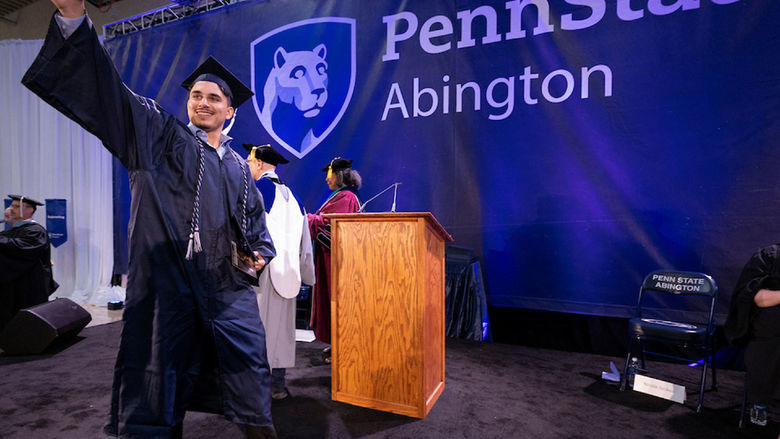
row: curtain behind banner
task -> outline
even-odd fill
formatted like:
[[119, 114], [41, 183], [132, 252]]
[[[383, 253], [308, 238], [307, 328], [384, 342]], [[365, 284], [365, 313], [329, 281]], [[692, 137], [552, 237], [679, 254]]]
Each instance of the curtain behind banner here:
[[[53, 297], [68, 297], [80, 303], [89, 302], [104, 304], [108, 298], [123, 297], [123, 290], [108, 290], [113, 260], [112, 247], [111, 184], [111, 157], [96, 138], [46, 104], [21, 85], [21, 78], [41, 48], [43, 41], [2, 40], [0, 44], [0, 65], [5, 73], [0, 76], [0, 96], [4, 96], [7, 107], [0, 115], [0, 124], [3, 128], [3, 134], [0, 138], [0, 197], [5, 198], [6, 194], [22, 194], [38, 200], [54, 198], [67, 200], [67, 241], [58, 247], [52, 247], [53, 275], [60, 286]], [[39, 208], [32, 218], [42, 224], [46, 224], [46, 208]]]
[[[562, 0], [527, 2], [456, 1], [392, 2], [283, 0], [271, 2], [245, 2], [106, 42], [127, 85], [186, 120], [186, 93], [178, 84], [211, 53], [256, 91], [254, 101], [241, 107], [231, 135], [240, 142], [273, 143], [292, 161], [277, 170], [311, 212], [327, 190], [321, 168], [335, 156], [350, 157], [363, 176], [363, 200], [398, 180], [397, 208], [401, 211], [431, 211], [461, 246], [472, 247], [481, 256], [491, 305], [620, 316], [631, 313], [643, 275], [659, 267], [713, 274], [722, 291], [718, 314], [722, 318], [739, 270], [755, 248], [774, 242], [780, 231], [775, 207], [780, 188], [771, 176], [780, 156], [780, 61], [775, 53], [780, 43], [780, 4], [734, 0], [618, 2], [604, 1], [578, 7]], [[312, 90], [295, 83], [291, 64], [317, 58], [327, 63], [329, 99], [313, 118], [304, 114], [302, 98]], [[353, 23], [355, 31], [354, 78], [349, 79], [349, 44], [332, 39]], [[368, 211], [390, 210], [392, 193], [374, 200]]]

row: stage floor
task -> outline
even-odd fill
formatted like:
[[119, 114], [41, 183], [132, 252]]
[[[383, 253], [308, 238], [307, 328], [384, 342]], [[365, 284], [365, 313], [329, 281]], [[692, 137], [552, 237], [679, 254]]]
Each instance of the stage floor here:
[[[697, 414], [692, 408], [632, 391], [620, 392], [617, 387], [601, 380], [601, 372], [609, 369], [610, 360], [620, 364], [621, 358], [509, 345], [446, 339], [446, 383], [443, 393], [426, 418], [421, 420], [331, 401], [331, 368], [321, 361], [322, 342], [297, 343], [296, 367], [287, 370], [288, 387], [292, 396], [271, 406], [279, 438], [691, 438], [778, 437], [780, 425], [772, 419], [765, 429], [750, 426], [742, 432], [737, 430], [738, 408], [741, 401], [743, 372], [727, 370], [718, 371], [719, 391], [706, 393], [703, 412]], [[57, 346], [40, 355], [15, 357], [0, 354], [0, 435], [4, 438], [100, 438], [109, 407], [111, 384], [122, 322], [87, 327], [72, 344]], [[189, 412], [184, 421], [184, 438], [243, 438], [238, 429], [220, 416]], [[688, 370], [686, 377], [692, 381], [700, 369], [650, 362], [651, 371], [661, 373], [682, 368]]]
[[[122, 319], [123, 310], [108, 310], [106, 306], [101, 306], [90, 304], [80, 304], [83, 308], [89, 312], [92, 318], [87, 327], [103, 325], [123, 320]], [[315, 339], [314, 334], [312, 330], [296, 329], [296, 341], [301, 342], [313, 342]]]
[[78, 304], [90, 313], [92, 319], [87, 327], [102, 325], [119, 321], [122, 319], [123, 310], [110, 310], [105, 306], [101, 306], [89, 304]]

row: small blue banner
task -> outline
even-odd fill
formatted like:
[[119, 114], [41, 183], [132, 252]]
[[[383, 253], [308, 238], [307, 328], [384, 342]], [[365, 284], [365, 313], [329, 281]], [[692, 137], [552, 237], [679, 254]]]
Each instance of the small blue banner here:
[[[11, 206], [12, 200], [8, 198], [5, 198], [4, 201], [3, 208], [3, 212]], [[4, 230], [9, 230], [11, 227], [9, 223], [8, 222], [4, 222]]]
[[66, 199], [45, 199], [46, 209], [46, 228], [48, 232], [51, 244], [56, 248], [63, 244], [67, 241], [67, 216]]

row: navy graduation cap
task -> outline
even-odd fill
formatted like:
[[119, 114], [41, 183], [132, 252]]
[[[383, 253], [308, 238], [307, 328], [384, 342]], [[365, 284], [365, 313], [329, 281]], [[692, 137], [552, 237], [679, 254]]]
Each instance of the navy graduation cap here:
[[230, 105], [235, 109], [255, 94], [251, 90], [225, 67], [214, 58], [210, 56], [202, 63], [180, 84], [189, 91], [196, 82], [203, 81], [207, 81], [215, 83], [219, 85], [230, 101]]

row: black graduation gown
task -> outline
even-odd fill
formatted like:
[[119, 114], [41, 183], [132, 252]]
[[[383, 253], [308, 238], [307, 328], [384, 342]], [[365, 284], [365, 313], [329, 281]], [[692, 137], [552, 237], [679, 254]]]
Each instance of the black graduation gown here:
[[754, 297], [760, 289], [780, 290], [780, 245], [775, 244], [761, 249], [754, 254], [743, 268], [731, 298], [729, 314], [724, 327], [726, 335], [730, 342], [745, 346], [744, 361], [747, 374], [747, 389], [749, 401], [753, 403], [768, 403], [771, 399], [780, 397], [780, 306], [761, 308], [755, 304]]
[[[221, 413], [234, 422], [253, 425], [271, 425], [269, 371], [265, 350], [264, 329], [260, 321], [255, 294], [247, 277], [231, 266], [231, 242], [245, 243], [268, 261], [274, 256], [273, 245], [265, 227], [262, 202], [255, 190], [245, 190], [253, 182], [247, 164], [228, 150], [221, 161], [213, 147], [201, 148], [189, 128], [150, 99], [136, 95], [124, 85], [88, 19], [65, 41], [53, 17], [44, 44], [22, 82], [41, 98], [102, 140], [103, 144], [128, 170], [132, 196], [129, 229], [129, 270], [124, 325], [116, 366], [109, 423], [105, 432], [125, 437], [166, 438], [183, 419], [185, 410], [193, 408]], [[200, 195], [200, 233], [203, 250], [191, 260], [185, 260], [199, 168], [199, 150], [204, 152], [204, 169]], [[247, 234], [240, 230], [243, 194], [247, 193]]]
[[21, 309], [30, 307], [48, 301], [49, 295], [55, 291], [58, 286], [54, 280], [52, 274], [50, 241], [47, 232], [43, 226], [34, 222], [29, 222], [0, 233], [0, 330], [2, 330], [11, 318]]

